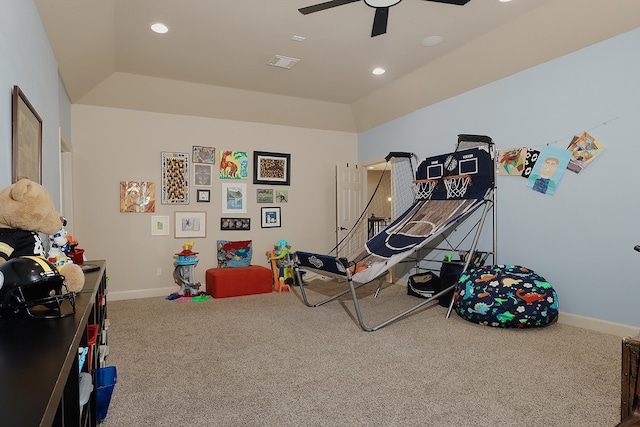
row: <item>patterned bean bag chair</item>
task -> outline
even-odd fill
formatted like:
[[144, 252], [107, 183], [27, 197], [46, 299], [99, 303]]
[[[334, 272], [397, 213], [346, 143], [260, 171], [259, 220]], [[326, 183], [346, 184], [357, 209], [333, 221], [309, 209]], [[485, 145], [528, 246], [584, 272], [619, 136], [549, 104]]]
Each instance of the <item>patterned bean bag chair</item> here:
[[530, 269], [515, 265], [492, 265], [472, 269], [462, 275], [456, 285], [456, 301], [454, 307], [455, 311], [463, 318], [472, 322], [495, 327], [516, 328], [543, 327], [548, 325], [557, 319], [558, 313], [558, 304], [557, 295], [550, 283]]

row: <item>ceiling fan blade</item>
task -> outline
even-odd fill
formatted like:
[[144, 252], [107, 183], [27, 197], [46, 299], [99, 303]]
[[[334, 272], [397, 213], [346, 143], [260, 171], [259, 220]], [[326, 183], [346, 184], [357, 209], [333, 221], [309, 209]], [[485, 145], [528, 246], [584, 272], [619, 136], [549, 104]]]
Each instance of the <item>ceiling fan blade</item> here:
[[437, 2], [455, 5], [459, 5], [462, 6], [469, 2], [471, 0], [425, 0], [428, 1]]
[[377, 7], [376, 10], [372, 30], [371, 37], [373, 37], [384, 34], [386, 33], [388, 18], [389, 11], [389, 7]]
[[300, 13], [304, 14], [304, 15], [320, 11], [339, 6], [359, 1], [361, 0], [332, 0], [326, 2], [298, 9]]

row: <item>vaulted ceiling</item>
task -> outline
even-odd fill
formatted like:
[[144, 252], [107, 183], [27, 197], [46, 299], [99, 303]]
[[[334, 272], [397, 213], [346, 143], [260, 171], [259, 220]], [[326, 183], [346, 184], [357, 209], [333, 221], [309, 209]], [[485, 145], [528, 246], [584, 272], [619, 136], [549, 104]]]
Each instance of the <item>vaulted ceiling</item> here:
[[[640, 26], [640, 2], [636, 0], [471, 0], [463, 6], [420, 0], [405, 0], [389, 7], [387, 33], [371, 38], [372, 24], [376, 10], [361, 0], [305, 15], [297, 10], [321, 2], [312, 0], [35, 0], [58, 63], [61, 77], [72, 102], [166, 112], [243, 119], [358, 132], [439, 101]], [[300, 60], [288, 70], [267, 64], [277, 55]], [[162, 36], [151, 32], [148, 26], [154, 22], [164, 22], [171, 30]], [[430, 36], [442, 36], [442, 42], [434, 46], [424, 46], [421, 41]], [[374, 67], [385, 67], [386, 73], [376, 76], [371, 73]], [[382, 2], [369, 0], [369, 5]]]

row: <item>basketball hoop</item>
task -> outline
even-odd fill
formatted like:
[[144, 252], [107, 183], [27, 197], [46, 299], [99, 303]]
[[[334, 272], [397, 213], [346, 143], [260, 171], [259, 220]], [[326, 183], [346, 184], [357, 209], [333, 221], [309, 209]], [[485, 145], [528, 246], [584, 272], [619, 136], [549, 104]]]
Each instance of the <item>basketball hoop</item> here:
[[447, 176], [443, 177], [443, 179], [447, 193], [447, 197], [448, 199], [456, 197], [463, 197], [466, 193], [468, 186], [471, 182], [471, 177], [468, 175], [455, 175], [451, 176]]
[[416, 200], [423, 199], [429, 199], [431, 196], [436, 186], [438, 181], [431, 179], [425, 180], [415, 180], [413, 181], [415, 192], [415, 196]]

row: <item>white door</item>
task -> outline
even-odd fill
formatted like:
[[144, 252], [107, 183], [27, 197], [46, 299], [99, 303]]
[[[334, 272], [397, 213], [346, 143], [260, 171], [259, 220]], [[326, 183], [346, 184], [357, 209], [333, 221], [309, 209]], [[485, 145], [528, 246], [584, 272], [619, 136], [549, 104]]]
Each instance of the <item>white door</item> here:
[[339, 246], [337, 253], [340, 256], [346, 256], [362, 246], [366, 240], [358, 236], [351, 236], [343, 241], [343, 239], [354, 227], [363, 210], [363, 190], [364, 192], [363, 174], [360, 167], [356, 164], [344, 163], [340, 162], [337, 166], [336, 181], [336, 245]]

